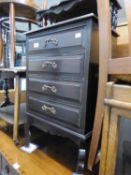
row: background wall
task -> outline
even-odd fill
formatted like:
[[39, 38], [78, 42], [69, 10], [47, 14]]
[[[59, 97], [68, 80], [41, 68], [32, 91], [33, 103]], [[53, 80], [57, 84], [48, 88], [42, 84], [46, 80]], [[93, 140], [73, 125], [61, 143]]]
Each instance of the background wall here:
[[35, 1], [37, 4], [41, 4], [42, 0], [35, 0]]
[[124, 8], [124, 1], [122, 0], [118, 0], [118, 1], [122, 7], [122, 10], [119, 11], [119, 22], [122, 23], [126, 21], [126, 16]]

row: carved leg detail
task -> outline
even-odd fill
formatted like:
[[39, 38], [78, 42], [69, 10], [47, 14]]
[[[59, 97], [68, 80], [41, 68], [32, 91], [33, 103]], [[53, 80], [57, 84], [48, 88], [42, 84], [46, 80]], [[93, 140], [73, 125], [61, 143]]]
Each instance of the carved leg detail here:
[[81, 146], [79, 149], [78, 155], [78, 159], [77, 164], [76, 172], [75, 172], [71, 175], [84, 175], [84, 171], [85, 173], [87, 162], [86, 164], [87, 160], [87, 151], [85, 147], [86, 146]]
[[28, 147], [30, 143], [31, 139], [31, 135], [30, 128], [31, 122], [29, 118], [28, 118], [25, 125], [25, 146], [27, 146]]

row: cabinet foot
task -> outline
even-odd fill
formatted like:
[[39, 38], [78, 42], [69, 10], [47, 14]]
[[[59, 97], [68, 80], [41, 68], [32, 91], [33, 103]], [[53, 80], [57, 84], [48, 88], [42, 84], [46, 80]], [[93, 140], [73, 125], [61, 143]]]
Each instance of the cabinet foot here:
[[31, 137], [30, 126], [30, 120], [28, 119], [25, 125], [25, 146], [28, 147], [29, 147], [31, 141]]
[[87, 165], [86, 161], [87, 163], [87, 153], [86, 144], [85, 144], [79, 147], [78, 156], [77, 165], [76, 172], [73, 173], [73, 175], [84, 175]]

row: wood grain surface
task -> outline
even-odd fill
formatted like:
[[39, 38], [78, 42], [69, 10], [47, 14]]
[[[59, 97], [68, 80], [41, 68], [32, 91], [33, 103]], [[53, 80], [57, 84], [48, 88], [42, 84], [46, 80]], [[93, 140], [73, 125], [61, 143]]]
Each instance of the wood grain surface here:
[[2, 152], [2, 153], [9, 162], [11, 164], [17, 163], [21, 166], [20, 167], [18, 171], [20, 174], [21, 175], [70, 175], [72, 174], [71, 170], [70, 170], [63, 165], [58, 162], [41, 151], [39, 149], [34, 152], [35, 153], [29, 154], [28, 154], [22, 151], [17, 147], [14, 144], [11, 138], [9, 137], [1, 131], [0, 132], [0, 152]]

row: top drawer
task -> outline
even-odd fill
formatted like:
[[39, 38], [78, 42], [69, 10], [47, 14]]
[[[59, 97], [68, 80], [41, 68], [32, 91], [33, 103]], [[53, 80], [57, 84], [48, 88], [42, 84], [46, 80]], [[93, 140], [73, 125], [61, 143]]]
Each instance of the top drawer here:
[[77, 46], [82, 46], [82, 41], [83, 31], [84, 30], [80, 29], [75, 30], [77, 29], [70, 31], [65, 31], [54, 34], [53, 34], [46, 36], [30, 39], [28, 41], [28, 52], [33, 51], [45, 50], [50, 49], [62, 48], [66, 47]]

